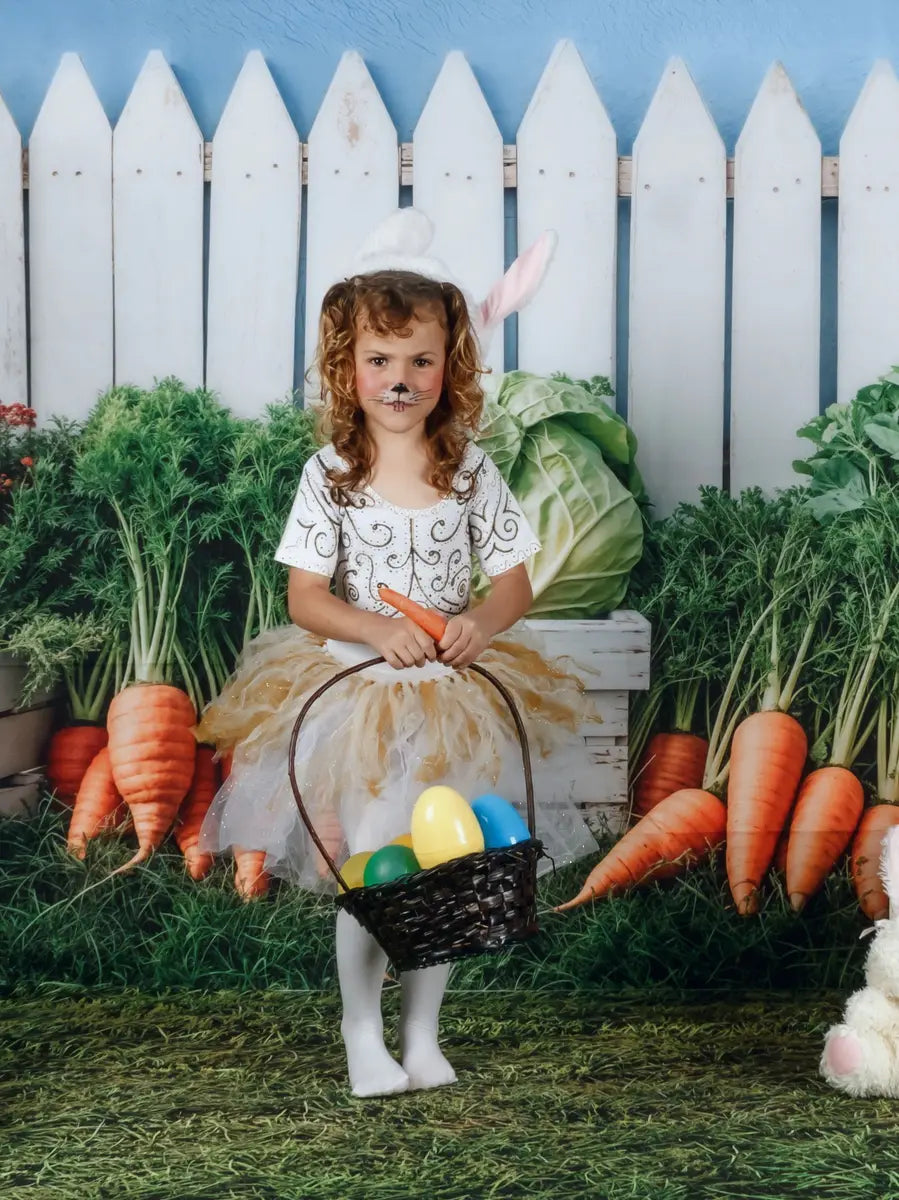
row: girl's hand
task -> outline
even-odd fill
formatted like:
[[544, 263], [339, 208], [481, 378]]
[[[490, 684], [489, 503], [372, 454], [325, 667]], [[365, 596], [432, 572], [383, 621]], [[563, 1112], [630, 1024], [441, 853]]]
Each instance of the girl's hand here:
[[378, 623], [366, 639], [388, 663], [396, 669], [424, 666], [426, 662], [435, 660], [437, 656], [437, 649], [433, 639], [408, 618], [378, 617]]
[[466, 612], [450, 619], [438, 647], [441, 652], [439, 657], [441, 662], [458, 669], [465, 667], [477, 659], [489, 643], [490, 636], [479, 620], [476, 612]]

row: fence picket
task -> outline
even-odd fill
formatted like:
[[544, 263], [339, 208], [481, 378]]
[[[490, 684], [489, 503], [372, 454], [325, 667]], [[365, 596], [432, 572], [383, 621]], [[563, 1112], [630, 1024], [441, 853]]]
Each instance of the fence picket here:
[[307, 370], [313, 361], [321, 302], [328, 287], [348, 271], [360, 247], [374, 227], [399, 205], [399, 150], [395, 128], [361, 56], [355, 52], [344, 53], [308, 136], [307, 222], [314, 235], [307, 238], [305, 330], [305, 356]]
[[783, 67], [778, 62], [767, 73], [738, 140], [735, 155], [730, 462], [732, 492], [754, 485], [771, 490], [798, 482], [791, 462], [804, 451], [795, 431], [818, 413], [820, 340], [821, 144]]
[[[781, 66], [769, 70], [741, 133], [731, 176], [717, 130], [681, 60], [668, 63], [629, 158], [618, 159], [614, 130], [573, 42], [555, 46], [509, 152], [465, 56], [448, 54], [414, 131], [414, 153], [403, 148], [403, 178], [435, 224], [434, 254], [478, 301], [502, 274], [506, 227], [505, 188], [517, 188], [519, 250], [549, 227], [561, 236], [544, 288], [518, 319], [518, 365], [533, 372], [614, 373], [617, 311], [616, 249], [619, 197], [630, 197], [628, 416], [641, 444], [639, 460], [659, 516], [696, 493], [697, 484], [722, 482], [728, 453], [731, 489], [791, 483], [796, 429], [819, 407], [821, 198], [839, 195], [838, 398], [843, 400], [899, 362], [894, 279], [899, 272], [899, 83], [888, 61], [875, 64], [843, 132], [839, 158], [820, 160], [820, 143]], [[296, 376], [296, 278], [304, 275], [305, 366], [312, 362], [321, 296], [349, 267], [372, 228], [398, 205], [400, 165], [396, 130], [359, 53], [342, 56], [301, 156], [298, 136], [259, 51], [248, 55], [215, 133], [210, 210], [208, 332], [203, 313], [203, 179], [210, 162], [200, 131], [165, 59], [156, 51], [145, 62], [114, 133], [77, 55], [65, 54], [43, 103], [25, 158], [27, 210], [20, 187], [21, 138], [0, 98], [0, 402], [29, 399], [42, 416], [83, 417], [113, 379], [150, 386], [154, 378], [175, 373], [192, 385], [207, 380], [238, 413], [250, 415], [291, 390]], [[724, 436], [725, 215], [727, 194], [734, 195], [731, 422]], [[303, 170], [308, 182], [305, 266], [299, 260]], [[504, 369], [504, 338], [496, 332], [485, 358], [492, 369]]]
[[[449, 270], [479, 302], [504, 272], [504, 210], [503, 145], [500, 131], [466, 59], [459, 51], [448, 54], [413, 132], [413, 194], [415, 206], [423, 210], [435, 224], [435, 238], [429, 252], [443, 261]], [[496, 330], [486, 351], [486, 364], [496, 370], [503, 371], [504, 351], [502, 331]]]
[[190, 387], [203, 383], [203, 188], [204, 140], [174, 75], [159, 50], [149, 53], [114, 131], [113, 150], [115, 245], [115, 356], [117, 382], [151, 387], [154, 379], [174, 374]]
[[31, 402], [42, 418], [52, 415], [78, 419], [85, 417], [100, 393], [111, 385], [113, 376], [113, 317], [111, 147], [111, 127], [78, 55], [64, 54], [41, 108], [29, 142], [29, 229], [28, 240], [30, 301]]
[[0, 404], [28, 403], [24, 228], [23, 213], [23, 196], [21, 184], [22, 160], [21, 136], [4, 102], [0, 96]]
[[210, 224], [206, 382], [238, 416], [257, 416], [267, 404], [287, 396], [293, 390], [295, 317], [301, 204], [301, 159], [299, 138], [262, 55], [257, 50], [249, 53], [228, 101], [214, 137]]
[[899, 83], [889, 62], [881, 59], [872, 69], [846, 125], [840, 143], [837, 400], [850, 401], [860, 387], [875, 380], [899, 362], [899, 308], [896, 281], [899, 276]]
[[682, 60], [669, 61], [634, 144], [630, 255], [629, 375], [628, 416], [640, 442], [639, 462], [658, 515], [665, 515], [682, 499], [694, 499], [697, 485], [722, 482], [725, 277], [725, 214], [726, 160], [722, 140]]
[[616, 274], [618, 167], [616, 136], [601, 100], [573, 43], [565, 40], [556, 47], [539, 82], [517, 134], [518, 246], [523, 250], [545, 229], [555, 229], [560, 237], [555, 256], [538, 296], [518, 317], [518, 367], [540, 374], [563, 370], [575, 377], [614, 376], [617, 293]]

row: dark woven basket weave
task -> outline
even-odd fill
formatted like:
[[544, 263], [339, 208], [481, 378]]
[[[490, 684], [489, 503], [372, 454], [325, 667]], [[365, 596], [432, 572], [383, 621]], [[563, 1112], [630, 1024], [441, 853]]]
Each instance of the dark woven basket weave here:
[[295, 721], [289, 749], [289, 777], [300, 816], [342, 891], [337, 895], [336, 904], [353, 915], [381, 946], [399, 972], [427, 967], [497, 950], [538, 932], [536, 909], [536, 868], [544, 848], [536, 838], [533, 782], [528, 741], [519, 712], [507, 688], [486, 670], [475, 664], [467, 668], [485, 677], [499, 692], [509, 708], [521, 744], [530, 840], [513, 846], [467, 855], [382, 885], [349, 889], [313, 826], [302, 799], [295, 775], [296, 746], [300, 730], [309, 709], [327, 690], [349, 676], [386, 661], [379, 657], [341, 671], [308, 698]]

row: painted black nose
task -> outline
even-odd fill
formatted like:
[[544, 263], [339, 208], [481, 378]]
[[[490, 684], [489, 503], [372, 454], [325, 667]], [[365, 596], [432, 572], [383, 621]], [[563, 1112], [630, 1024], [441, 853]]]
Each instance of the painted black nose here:
[[410, 389], [404, 383], [398, 382], [389, 389], [393, 392], [399, 394], [407, 393]]

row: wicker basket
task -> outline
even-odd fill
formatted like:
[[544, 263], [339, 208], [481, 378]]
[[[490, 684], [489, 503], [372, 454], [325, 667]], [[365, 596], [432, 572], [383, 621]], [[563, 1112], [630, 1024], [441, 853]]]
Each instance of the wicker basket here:
[[468, 668], [484, 677], [498, 690], [509, 708], [521, 744], [530, 840], [512, 846], [466, 855], [386, 884], [349, 889], [313, 826], [302, 799], [295, 775], [296, 746], [300, 730], [309, 709], [327, 690], [349, 676], [386, 661], [380, 656], [341, 671], [308, 698], [295, 721], [289, 749], [289, 777], [300, 816], [341, 889], [336, 899], [337, 906], [346, 910], [376, 939], [398, 971], [417, 969], [498, 950], [538, 932], [536, 909], [536, 867], [544, 853], [542, 844], [536, 837], [533, 781], [528, 741], [518, 709], [506, 687], [482, 667], [473, 664]]

